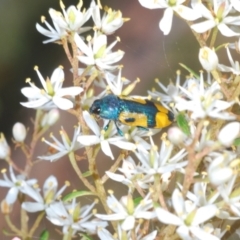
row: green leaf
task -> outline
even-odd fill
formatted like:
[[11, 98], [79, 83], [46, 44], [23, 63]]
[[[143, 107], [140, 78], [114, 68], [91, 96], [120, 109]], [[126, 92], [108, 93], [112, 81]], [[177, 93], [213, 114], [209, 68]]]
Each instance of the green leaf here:
[[84, 237], [80, 239], [84, 240], [92, 240], [94, 239], [90, 236], [84, 233], [80, 233], [82, 234], [78, 234], [82, 237]]
[[190, 129], [188, 123], [188, 121], [186, 119], [184, 114], [180, 113], [177, 117], [177, 122], [178, 126], [183, 132], [184, 133], [188, 136], [190, 135]]
[[142, 200], [144, 198], [140, 197], [138, 197], [133, 200], [134, 204], [134, 206], [135, 208], [138, 204], [139, 206], [139, 204]]
[[43, 240], [48, 240], [49, 238], [49, 231], [45, 230], [44, 229], [40, 235], [40, 238], [38, 239]]
[[233, 143], [234, 146], [239, 146], [240, 144], [240, 138], [236, 138]]
[[92, 175], [91, 171], [87, 171], [82, 174], [84, 176], [82, 177], [86, 177], [84, 178], [88, 177]]
[[185, 69], [197, 79], [200, 79], [200, 76], [194, 71], [185, 65], [181, 63], [178, 64]]
[[89, 195], [93, 195], [95, 196], [97, 195], [93, 193], [88, 191], [75, 191], [71, 193], [66, 195], [66, 196], [63, 197], [63, 200], [64, 202], [69, 201], [75, 198]]

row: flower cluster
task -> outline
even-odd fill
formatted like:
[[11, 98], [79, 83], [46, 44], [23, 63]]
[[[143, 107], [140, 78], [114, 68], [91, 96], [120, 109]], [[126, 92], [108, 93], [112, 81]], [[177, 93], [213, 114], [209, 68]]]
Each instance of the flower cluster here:
[[[109, 36], [114, 34], [129, 18], [123, 18], [122, 13], [105, 6], [103, 10], [100, 1], [92, 1], [87, 9], [83, 8], [83, 0], [76, 6], [69, 6], [66, 10], [63, 1], [59, 1], [62, 13], [51, 8], [49, 12], [53, 26], [42, 17], [45, 27], [37, 23], [36, 27], [39, 32], [48, 38], [44, 43], [57, 43], [62, 46], [71, 65], [70, 71], [73, 77], [73, 86], [62, 87], [65, 79], [62, 65], [55, 69], [50, 77], [44, 78], [36, 66], [35, 68], [42, 87], [37, 87], [31, 80], [26, 79], [30, 86], [22, 88], [21, 92], [29, 100], [20, 104], [25, 107], [36, 109], [36, 116], [33, 120], [33, 127], [26, 128], [24, 124], [18, 122], [13, 127], [13, 145], [23, 153], [26, 163], [24, 167], [15, 159], [12, 148], [1, 132], [0, 137], [0, 156], [9, 166], [9, 175], [3, 168], [0, 186], [7, 188], [6, 194], [1, 203], [1, 210], [11, 231], [8, 235], [19, 237], [23, 240], [32, 239], [42, 220], [47, 219], [54, 225], [60, 227], [64, 239], [91, 239], [96, 238], [110, 240], [116, 239], [145, 240], [163, 239], [212, 240], [232, 238], [240, 235], [240, 231], [237, 222], [240, 217], [240, 190], [239, 186], [240, 142], [240, 118], [239, 114], [240, 76], [239, 60], [235, 60], [233, 51], [240, 52], [240, 0], [214, 0], [206, 2], [195, 0], [138, 0], [141, 6], [151, 9], [164, 9], [163, 16], [159, 24], [160, 30], [166, 35], [170, 34], [174, 15], [187, 23], [200, 45], [198, 59], [203, 69], [199, 74], [184, 64], [180, 64], [189, 74], [183, 82], [178, 70], [175, 82], [171, 81], [167, 86], [157, 80], [158, 89], [148, 90], [149, 97], [128, 96], [134, 89], [139, 80], [131, 81], [123, 76], [123, 67], [120, 62], [125, 53], [115, 49], [121, 38], [109, 42]], [[45, 176], [45, 171], [41, 170], [46, 179], [41, 190], [38, 179], [32, 178], [30, 173], [39, 161], [44, 160], [47, 165], [60, 159], [68, 160], [79, 181], [73, 185], [78, 187], [66, 195], [66, 188], [70, 185], [68, 181], [59, 189], [57, 178], [53, 175]], [[50, 133], [51, 141], [47, 140], [46, 134], [59, 119], [62, 110], [73, 117], [74, 130], [71, 138], [66, 126], [59, 127], [61, 140], [57, 138], [55, 133]], [[21, 228], [16, 227], [9, 219], [18, 200], [21, 208]], [[217, 45], [218, 31], [226, 37], [238, 36], [237, 42]], [[218, 51], [223, 48], [231, 64], [226, 66]], [[28, 220], [31, 213], [35, 213], [36, 219], [31, 229]], [[39, 155], [42, 146], [37, 149], [40, 141], [49, 148]], [[50, 231], [46, 230], [41, 234], [41, 239], [46, 239]], [[107, 181], [112, 183], [111, 190], [107, 189]], [[104, 161], [108, 161], [112, 165], [107, 168]], [[84, 26], [92, 22], [93, 26]], [[230, 222], [232, 229], [228, 232]], [[117, 187], [122, 184], [121, 191]]]

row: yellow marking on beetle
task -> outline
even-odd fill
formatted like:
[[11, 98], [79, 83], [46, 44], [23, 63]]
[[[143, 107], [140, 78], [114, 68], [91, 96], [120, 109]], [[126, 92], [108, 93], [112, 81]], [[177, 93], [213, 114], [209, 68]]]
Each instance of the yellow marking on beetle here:
[[141, 98], [127, 97], [126, 97], [120, 96], [122, 97], [118, 97], [121, 99], [131, 101], [142, 104], [146, 104], [146, 100]]
[[[147, 116], [144, 114], [124, 112], [121, 112], [119, 115], [119, 116], [118, 120], [122, 123], [129, 126], [137, 126], [146, 127], [146, 128], [148, 127]], [[132, 123], [131, 121], [125, 121], [128, 119], [133, 119]]]
[[169, 126], [172, 122], [168, 119], [168, 115], [166, 115], [166, 114], [162, 112], [158, 112], [155, 117], [156, 126], [153, 128], [161, 128]]
[[154, 104], [160, 113], [161, 112], [166, 114], [170, 111], [164, 107], [160, 104], [156, 103], [154, 103]]

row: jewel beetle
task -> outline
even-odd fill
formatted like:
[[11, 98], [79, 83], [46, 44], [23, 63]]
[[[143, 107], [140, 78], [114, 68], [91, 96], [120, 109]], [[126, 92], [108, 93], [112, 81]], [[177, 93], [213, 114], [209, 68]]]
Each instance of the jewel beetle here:
[[118, 132], [120, 135], [124, 135], [117, 125], [117, 122], [130, 126], [137, 127], [145, 129], [152, 128], [163, 128], [168, 126], [174, 121], [174, 117], [173, 113], [158, 103], [145, 99], [137, 98], [121, 97], [111, 94], [109, 94], [102, 98], [94, 101], [90, 109], [90, 113], [98, 116], [101, 118], [109, 120], [105, 130], [108, 128], [110, 122], [114, 121]]

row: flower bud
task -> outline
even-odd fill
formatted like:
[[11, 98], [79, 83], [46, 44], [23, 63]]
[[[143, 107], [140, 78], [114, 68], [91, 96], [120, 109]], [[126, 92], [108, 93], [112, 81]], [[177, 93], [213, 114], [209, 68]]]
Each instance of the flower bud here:
[[26, 129], [24, 125], [22, 123], [18, 122], [14, 124], [12, 131], [14, 139], [18, 142], [23, 142], [25, 140], [26, 136]]
[[215, 70], [217, 68], [218, 62], [218, 57], [214, 50], [211, 49], [207, 47], [204, 47], [200, 49], [199, 54], [199, 60], [202, 66], [205, 70], [209, 72]]
[[12, 212], [12, 208], [13, 208], [11, 204], [8, 204], [6, 200], [4, 198], [1, 203], [1, 212], [4, 214], [10, 214]]
[[184, 142], [187, 138], [187, 136], [182, 132], [180, 128], [176, 127], [172, 127], [168, 129], [168, 137], [169, 141], [175, 145], [178, 145]]
[[216, 186], [221, 185], [225, 183], [231, 179], [233, 177], [234, 173], [233, 169], [227, 164], [229, 156], [227, 155], [221, 155], [213, 159], [208, 168], [208, 176], [211, 184], [216, 185]]
[[227, 147], [231, 146], [232, 145], [235, 138], [239, 135], [240, 129], [240, 123], [238, 122], [231, 122], [224, 126], [220, 131], [218, 135], [218, 139], [221, 144]]
[[52, 109], [47, 113], [45, 114], [42, 120], [41, 125], [43, 127], [47, 125], [47, 126], [51, 126], [55, 124], [59, 118], [59, 113], [58, 109]]
[[10, 154], [10, 148], [7, 142], [3, 133], [0, 133], [0, 159], [6, 159]]

